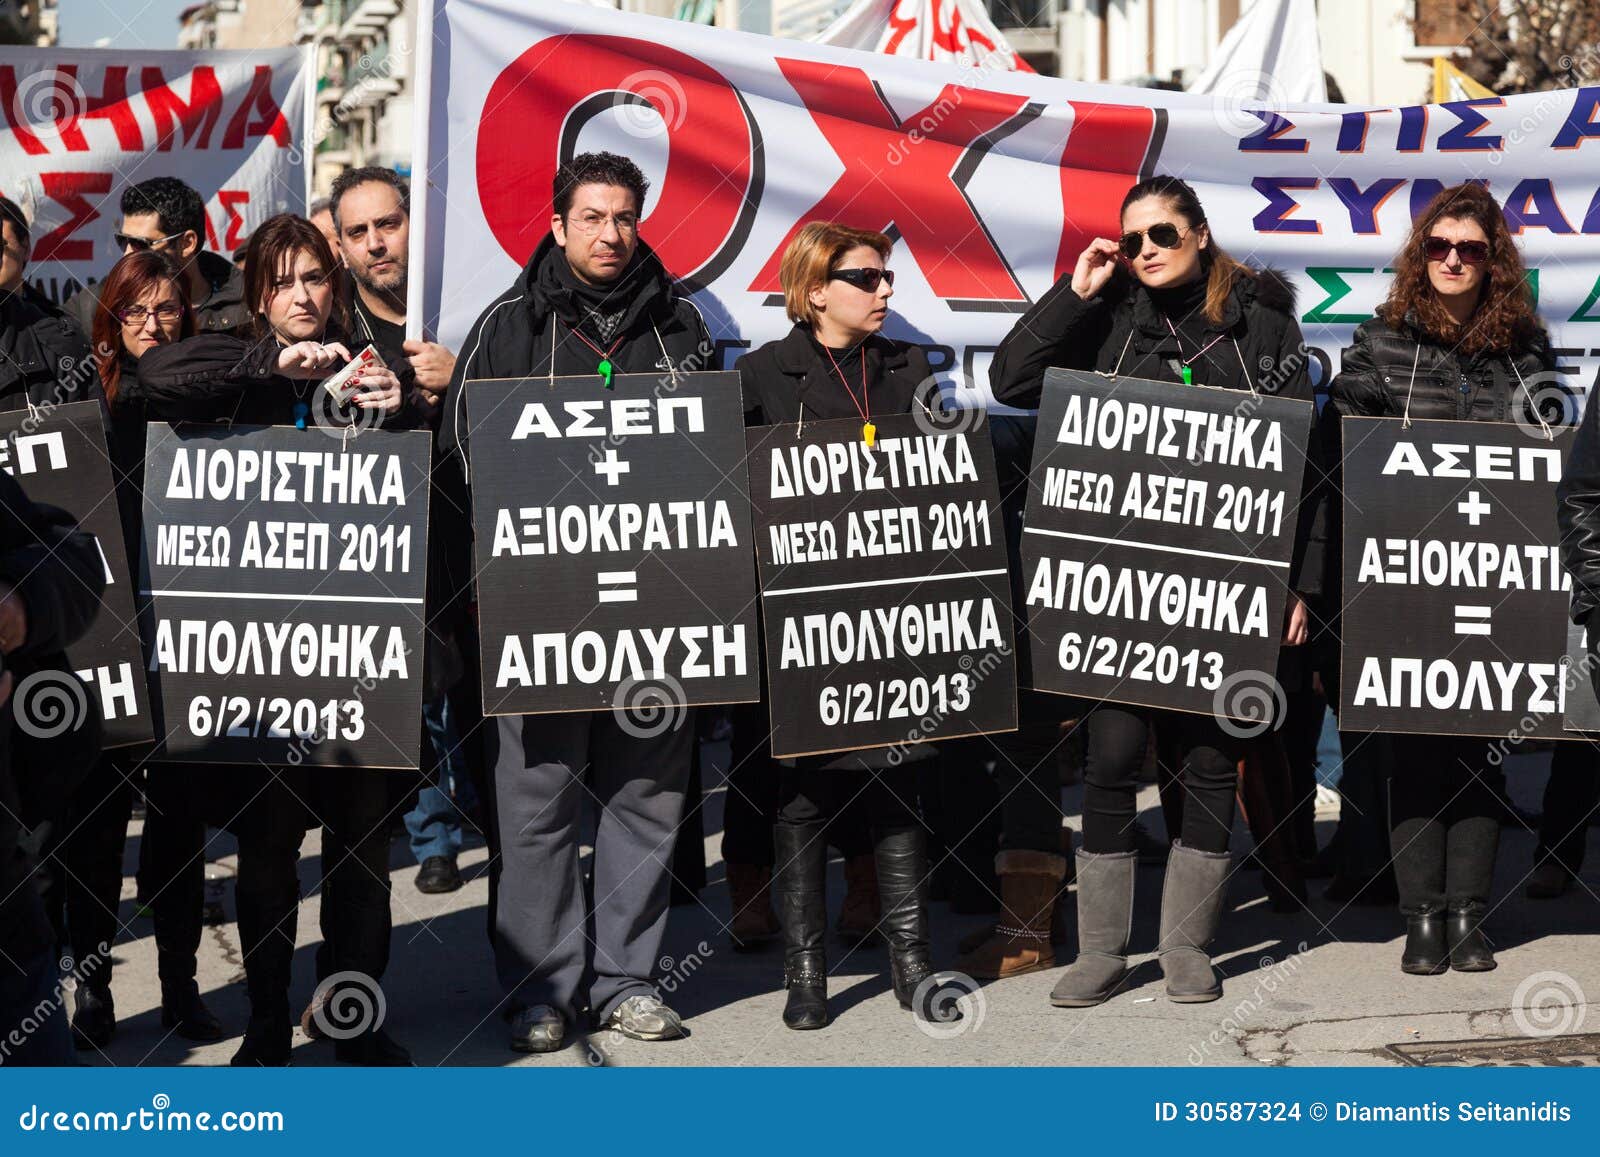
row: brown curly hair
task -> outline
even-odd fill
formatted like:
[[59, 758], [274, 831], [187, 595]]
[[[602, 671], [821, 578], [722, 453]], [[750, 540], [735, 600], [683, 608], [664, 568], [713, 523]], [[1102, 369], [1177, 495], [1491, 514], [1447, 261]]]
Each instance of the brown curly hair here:
[[[1408, 321], [1437, 342], [1455, 346], [1471, 356], [1489, 351], [1501, 352], [1525, 346], [1541, 329], [1521, 255], [1507, 226], [1500, 206], [1480, 183], [1469, 182], [1440, 191], [1413, 221], [1412, 229], [1393, 262], [1395, 272], [1387, 299], [1377, 310], [1378, 317], [1398, 330]], [[1439, 220], [1444, 219], [1472, 220], [1484, 231], [1490, 251], [1476, 309], [1467, 324], [1458, 327], [1447, 313], [1429, 279], [1424, 244]]]

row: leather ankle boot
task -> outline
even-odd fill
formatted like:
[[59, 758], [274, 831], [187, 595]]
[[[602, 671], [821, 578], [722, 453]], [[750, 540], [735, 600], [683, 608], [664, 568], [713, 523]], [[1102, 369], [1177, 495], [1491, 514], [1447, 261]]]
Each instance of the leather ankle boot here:
[[1456, 971], [1469, 972], [1483, 972], [1493, 970], [1497, 965], [1490, 943], [1482, 929], [1482, 921], [1486, 906], [1480, 902], [1472, 900], [1451, 901], [1443, 920], [1445, 942], [1448, 946], [1448, 966]]
[[1407, 936], [1401, 962], [1402, 972], [1415, 975], [1434, 975], [1446, 972], [1449, 968], [1443, 908], [1430, 906], [1406, 912], [1407, 924]]
[[788, 993], [783, 1014], [784, 1023], [793, 1030], [818, 1030], [828, 1024], [825, 947], [826, 924], [825, 889], [826, 844], [822, 824], [791, 824], [780, 821], [773, 826], [775, 858], [773, 895], [784, 942], [784, 983]]

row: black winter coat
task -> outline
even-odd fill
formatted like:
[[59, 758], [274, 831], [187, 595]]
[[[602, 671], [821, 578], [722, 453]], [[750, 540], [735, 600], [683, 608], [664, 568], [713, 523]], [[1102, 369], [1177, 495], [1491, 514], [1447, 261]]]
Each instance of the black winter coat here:
[[[1160, 381], [1182, 382], [1177, 368], [1183, 351], [1149, 295], [1137, 281], [1119, 271], [1096, 297], [1085, 303], [1071, 288], [1071, 274], [1062, 277], [1016, 324], [997, 349], [990, 370], [990, 386], [998, 401], [1025, 409], [1037, 407], [1046, 369], [1053, 367], [1093, 370]], [[1306, 349], [1294, 313], [1294, 289], [1279, 273], [1269, 270], [1239, 281], [1219, 323], [1206, 322], [1207, 337], [1226, 335], [1193, 361], [1195, 384], [1236, 389], [1248, 389], [1306, 401], [1313, 400]]]
[[72, 321], [58, 311], [45, 311], [22, 293], [0, 294], [0, 411], [25, 410], [29, 402], [46, 407], [102, 397], [98, 372], [92, 358], [89, 342]]
[[[796, 324], [784, 338], [766, 344], [740, 358], [734, 367], [740, 372], [747, 426], [783, 424], [801, 421], [860, 417], [860, 411], [827, 358], [819, 353], [808, 325]], [[922, 347], [873, 335], [862, 346], [868, 384], [869, 413], [880, 416], [909, 413], [920, 398], [924, 404], [933, 405], [939, 395], [931, 387], [932, 370]], [[851, 389], [859, 391], [860, 363], [851, 358]]]
[[[276, 371], [281, 346], [273, 336], [245, 338], [219, 333], [199, 335], [148, 351], [138, 360], [136, 382], [127, 402], [143, 404], [149, 420], [211, 422], [251, 426], [294, 425], [296, 403], [308, 403], [307, 424], [314, 424], [325, 409], [317, 404], [320, 382], [289, 379]], [[396, 414], [382, 416], [381, 423], [385, 429], [406, 429], [416, 425], [416, 415], [404, 405]], [[331, 330], [321, 340], [351, 344], [344, 334]], [[130, 388], [125, 374], [122, 389]]]

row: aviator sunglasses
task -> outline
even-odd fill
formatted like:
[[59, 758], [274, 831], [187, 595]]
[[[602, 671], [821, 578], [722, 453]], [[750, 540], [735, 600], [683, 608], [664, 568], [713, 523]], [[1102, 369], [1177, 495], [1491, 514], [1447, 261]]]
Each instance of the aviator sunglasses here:
[[1181, 229], [1172, 223], [1162, 222], [1152, 226], [1147, 230], [1137, 230], [1124, 233], [1119, 242], [1119, 248], [1122, 255], [1131, 262], [1143, 250], [1143, 240], [1146, 235], [1159, 247], [1165, 249], [1176, 249], [1181, 245], [1183, 237], [1193, 226]]

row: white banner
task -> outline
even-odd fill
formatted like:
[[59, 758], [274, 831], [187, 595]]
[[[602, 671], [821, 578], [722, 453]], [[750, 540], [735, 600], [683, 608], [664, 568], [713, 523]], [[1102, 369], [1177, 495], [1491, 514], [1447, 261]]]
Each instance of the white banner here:
[[1588, 387], [1600, 348], [1600, 86], [1513, 97], [1387, 109], [1250, 103], [906, 60], [556, 2], [531, 7], [518, 0], [436, 0], [419, 96], [414, 231], [421, 216], [426, 277], [413, 279], [412, 313], [456, 346], [484, 306], [509, 285], [549, 225], [550, 184], [559, 157], [597, 148], [630, 154], [652, 180], [641, 235], [690, 285], [729, 366], [742, 351], [786, 332], [776, 269], [785, 243], [806, 220], [835, 219], [897, 236], [891, 336], [921, 342], [968, 403], [987, 398], [987, 367], [996, 343], [1095, 235], [1116, 236], [1121, 196], [1143, 174], [1177, 174], [1196, 186], [1220, 242], [1249, 263], [1283, 269], [1298, 287], [1300, 319], [1324, 382], [1352, 330], [1385, 296], [1391, 259], [1417, 209], [1441, 187], [1481, 178], [1508, 210], [1572, 388]]
[[120, 223], [120, 199], [127, 187], [156, 176], [176, 176], [197, 189], [207, 203], [206, 247], [227, 254], [269, 215], [305, 209], [308, 171], [304, 148], [307, 107], [305, 51], [292, 47], [247, 51], [191, 52], [2, 47], [0, 63], [0, 192], [19, 203], [31, 221], [32, 254], [26, 278], [54, 301], [62, 301], [80, 286], [100, 279], [120, 255], [111, 238]]

